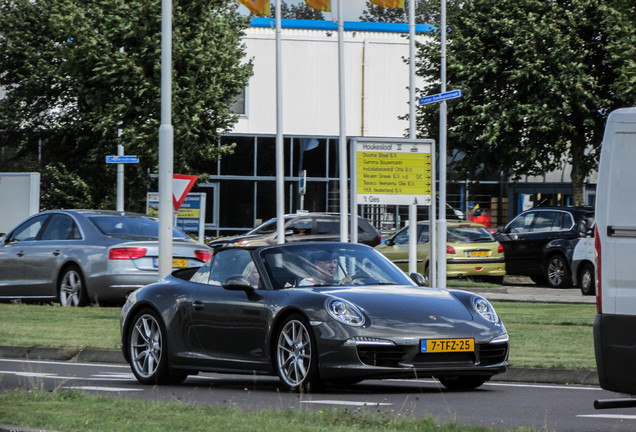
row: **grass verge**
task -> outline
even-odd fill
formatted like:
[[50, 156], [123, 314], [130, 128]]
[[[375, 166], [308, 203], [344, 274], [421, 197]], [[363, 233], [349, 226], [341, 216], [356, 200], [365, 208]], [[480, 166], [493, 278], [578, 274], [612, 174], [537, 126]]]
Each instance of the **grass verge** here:
[[[595, 313], [595, 305], [493, 302], [510, 335], [511, 344], [510, 365], [518, 367], [591, 368], [595, 368], [593, 346], [592, 325]], [[0, 346], [30, 346], [119, 349], [119, 308], [111, 307], [67, 308], [45, 305], [0, 304]]]
[[[213, 407], [177, 402], [150, 402], [91, 395], [75, 391], [32, 393], [20, 392], [0, 393], [0, 423], [27, 426], [31, 428], [44, 428], [69, 432], [80, 431], [154, 432], [159, 431], [204, 431], [241, 432], [245, 431], [274, 432], [316, 432], [320, 431], [339, 432], [376, 431], [395, 432], [487, 432], [493, 429], [482, 427], [460, 426], [456, 424], [442, 424], [431, 418], [402, 417], [393, 413], [377, 412], [372, 406], [361, 410], [333, 409], [317, 411], [278, 410], [251, 412], [225, 407]], [[516, 428], [508, 431], [531, 432], [526, 428]]]

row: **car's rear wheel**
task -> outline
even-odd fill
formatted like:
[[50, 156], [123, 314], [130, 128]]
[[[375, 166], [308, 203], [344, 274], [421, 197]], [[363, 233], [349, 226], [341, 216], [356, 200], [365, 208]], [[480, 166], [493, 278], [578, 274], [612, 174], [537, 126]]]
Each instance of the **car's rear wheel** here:
[[275, 352], [276, 370], [283, 384], [290, 390], [309, 391], [323, 387], [318, 375], [318, 368], [316, 344], [309, 325], [305, 319], [299, 315], [291, 315], [284, 320], [277, 334]]
[[484, 384], [488, 379], [488, 377], [472, 376], [459, 376], [457, 377], [439, 377], [438, 379], [443, 386], [450, 390], [472, 390], [477, 388]]
[[549, 258], [546, 273], [547, 281], [549, 286], [553, 288], [565, 288], [571, 286], [571, 280], [569, 267], [565, 259], [562, 255], [554, 255]]
[[583, 295], [595, 295], [595, 277], [594, 268], [591, 263], [584, 263], [581, 269], [579, 278], [580, 282], [580, 288]]
[[75, 265], [70, 265], [63, 270], [58, 280], [58, 299], [61, 305], [65, 307], [75, 307], [84, 306], [88, 303], [87, 295], [81, 270]]
[[128, 332], [128, 352], [131, 368], [138, 381], [143, 384], [155, 384], [180, 383], [188, 377], [186, 372], [170, 372], [167, 357], [167, 346], [166, 333], [162, 322], [157, 313], [151, 310], [143, 310], [136, 315]]

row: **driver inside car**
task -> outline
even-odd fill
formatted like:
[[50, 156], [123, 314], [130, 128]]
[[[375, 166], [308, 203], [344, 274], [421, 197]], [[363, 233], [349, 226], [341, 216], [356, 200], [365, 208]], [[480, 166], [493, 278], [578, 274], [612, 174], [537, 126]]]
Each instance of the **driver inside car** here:
[[351, 277], [347, 276], [339, 280], [336, 278], [338, 268], [337, 257], [330, 252], [326, 251], [323, 251], [312, 254], [312, 261], [313, 265], [311, 269], [313, 276], [302, 279], [297, 286], [335, 285], [349, 284], [353, 281]]

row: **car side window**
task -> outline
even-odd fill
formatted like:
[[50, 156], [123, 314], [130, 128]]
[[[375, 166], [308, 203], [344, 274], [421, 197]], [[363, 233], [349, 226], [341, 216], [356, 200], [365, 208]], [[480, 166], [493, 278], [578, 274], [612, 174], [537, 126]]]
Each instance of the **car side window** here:
[[340, 234], [340, 221], [337, 219], [316, 219], [316, 234]]
[[8, 241], [31, 241], [36, 239], [38, 234], [42, 228], [45, 222], [49, 215], [43, 215], [31, 219], [15, 229]]
[[542, 212], [537, 212], [532, 229], [533, 232], [537, 232], [552, 231], [554, 226], [555, 226], [557, 214], [556, 212], [544, 211], [540, 211]]
[[531, 229], [533, 220], [535, 216], [535, 212], [530, 212], [525, 214], [518, 217], [511, 222], [508, 227], [508, 232], [515, 233], [520, 233], [529, 232]]
[[291, 235], [307, 235], [312, 234], [312, 219], [298, 219], [300, 220], [295, 220], [290, 223], [286, 229], [287, 232], [291, 231]]
[[399, 232], [396, 235], [393, 240], [394, 244], [397, 245], [401, 245], [408, 244], [409, 235], [408, 233], [408, 229], [404, 229]]
[[67, 240], [80, 238], [79, 230], [71, 217], [61, 214], [54, 214], [50, 219], [47, 224], [41, 237], [41, 240]]
[[242, 275], [250, 262], [253, 262], [249, 251], [242, 249], [228, 249], [215, 254], [214, 258], [211, 264], [210, 276], [207, 284], [222, 285], [225, 280], [231, 276]]
[[573, 226], [574, 222], [572, 216], [568, 213], [562, 212], [558, 212], [552, 231], [558, 231], [569, 230]]

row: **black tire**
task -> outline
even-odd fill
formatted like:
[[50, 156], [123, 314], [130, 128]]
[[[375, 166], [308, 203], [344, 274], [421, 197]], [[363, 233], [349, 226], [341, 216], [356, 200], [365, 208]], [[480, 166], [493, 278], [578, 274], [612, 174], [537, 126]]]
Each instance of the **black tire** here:
[[580, 287], [582, 295], [590, 296], [595, 294], [595, 274], [594, 267], [591, 263], [587, 262], [582, 265], [579, 274]]
[[64, 307], [75, 307], [86, 306], [88, 303], [88, 299], [84, 279], [81, 270], [75, 265], [69, 265], [63, 269], [58, 278], [57, 293], [59, 303]]
[[571, 279], [569, 266], [565, 258], [561, 255], [557, 255], [550, 256], [546, 268], [546, 277], [549, 286], [553, 288], [566, 288], [571, 286]]
[[471, 376], [460, 376], [456, 377], [439, 377], [438, 379], [443, 386], [449, 390], [456, 391], [460, 391], [473, 390], [479, 387], [488, 381], [489, 377]]
[[185, 372], [172, 372], [169, 367], [167, 358], [168, 354], [166, 333], [164, 323], [155, 311], [147, 309], [139, 312], [135, 317], [128, 329], [127, 348], [132, 372], [140, 383], [149, 385], [162, 384], [177, 384], [183, 382], [189, 375]]
[[286, 318], [281, 324], [275, 337], [274, 358], [276, 371], [282, 383], [288, 390], [309, 392], [320, 390], [323, 386], [318, 373], [318, 355], [314, 336], [308, 323], [302, 316], [294, 314]]

